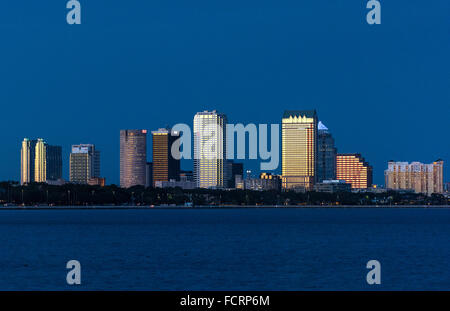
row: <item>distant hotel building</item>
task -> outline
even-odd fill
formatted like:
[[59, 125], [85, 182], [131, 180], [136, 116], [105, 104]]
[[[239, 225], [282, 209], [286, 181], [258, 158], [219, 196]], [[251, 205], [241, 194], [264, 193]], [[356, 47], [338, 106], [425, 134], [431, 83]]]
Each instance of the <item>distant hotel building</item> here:
[[83, 184], [88, 184], [90, 179], [100, 177], [100, 152], [96, 150], [94, 145], [90, 144], [82, 144], [78, 145], [73, 145], [72, 150], [70, 156], [70, 182], [74, 183]]
[[335, 141], [327, 127], [321, 122], [319, 122], [318, 127], [318, 149], [317, 172], [317, 182], [321, 182], [325, 180], [336, 180], [336, 160], [337, 150], [335, 146]]
[[410, 163], [406, 162], [398, 162], [390, 161], [388, 164], [388, 168], [385, 172], [385, 176], [386, 188], [392, 190], [412, 190], [417, 193], [423, 193], [429, 195], [436, 193], [444, 193], [443, 172], [443, 160], [438, 160], [430, 164], [425, 164], [418, 162], [414, 162]]
[[43, 139], [31, 140], [25, 138], [22, 143], [21, 154], [21, 184], [24, 184], [34, 182], [41, 182], [54, 181], [62, 178], [62, 148], [59, 146], [52, 146], [47, 144]]
[[365, 160], [360, 154], [337, 154], [336, 163], [336, 180], [344, 180], [352, 186], [352, 189], [364, 189], [368, 188], [372, 185], [373, 175], [373, 169]]
[[285, 111], [282, 120], [282, 185], [284, 189], [302, 188], [304, 190], [312, 190], [315, 183], [317, 171], [317, 136], [318, 120], [316, 110], [309, 110], [307, 111]]
[[215, 111], [206, 111], [197, 113], [194, 118], [194, 179], [198, 188], [222, 188], [227, 187], [228, 179], [227, 173], [228, 171], [226, 156], [226, 129], [227, 119], [224, 114], [220, 114]]
[[120, 186], [123, 188], [127, 188], [138, 185], [146, 186], [146, 175], [147, 153], [147, 130], [120, 130]]
[[180, 159], [176, 159], [175, 157], [180, 158], [179, 151], [178, 149], [176, 154], [172, 154], [172, 148], [173, 144], [179, 137], [179, 133], [175, 132], [170, 129], [160, 129], [157, 131], [152, 131], [153, 160], [152, 165], [153, 176], [152, 180], [153, 184], [159, 181], [179, 180], [180, 176]]

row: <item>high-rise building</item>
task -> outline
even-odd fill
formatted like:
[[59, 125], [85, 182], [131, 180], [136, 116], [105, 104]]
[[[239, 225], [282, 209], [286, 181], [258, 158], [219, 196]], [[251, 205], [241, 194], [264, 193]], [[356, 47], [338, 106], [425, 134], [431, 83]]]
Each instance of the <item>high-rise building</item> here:
[[289, 189], [301, 188], [305, 190], [312, 190], [315, 183], [317, 171], [317, 136], [318, 118], [315, 110], [308, 110], [304, 111], [285, 111], [282, 120], [282, 188]]
[[37, 141], [35, 140], [30, 140], [27, 138], [25, 138], [22, 143], [21, 154], [21, 185], [29, 183], [34, 182], [35, 178], [34, 176], [35, 172], [35, 148]]
[[226, 164], [227, 164], [228, 168], [228, 178], [229, 176], [228, 187], [231, 188], [235, 188], [236, 186], [236, 175], [243, 176], [243, 163], [239, 163], [235, 162], [232, 160], [228, 160]]
[[[170, 129], [164, 129], [162, 128], [157, 131], [152, 131], [153, 167], [153, 184], [159, 181], [179, 180], [180, 170], [180, 157], [179, 150], [173, 150], [172, 150], [173, 144], [179, 137], [179, 133]], [[172, 151], [176, 152], [176, 154], [172, 154]]]
[[397, 190], [412, 190], [417, 193], [423, 193], [429, 195], [436, 193], [444, 193], [443, 172], [443, 161], [440, 159], [430, 164], [425, 164], [418, 162], [414, 162], [410, 163], [406, 162], [398, 162], [390, 161], [388, 164], [388, 168], [385, 172], [386, 189]]
[[31, 140], [25, 138], [22, 143], [21, 156], [21, 184], [24, 184], [32, 182], [41, 182], [54, 181], [62, 178], [62, 146], [52, 146], [47, 144], [43, 139]]
[[146, 175], [147, 153], [147, 130], [120, 130], [120, 184], [122, 188], [127, 188], [138, 185], [146, 186]]
[[336, 150], [334, 139], [328, 129], [323, 123], [319, 121], [318, 128], [318, 149], [317, 172], [317, 182], [321, 182], [325, 180], [336, 180], [336, 160], [337, 148]]
[[215, 111], [205, 111], [197, 113], [194, 118], [194, 179], [198, 188], [222, 188], [227, 187], [228, 179], [227, 172], [228, 170], [226, 156], [226, 129], [227, 119], [224, 114], [220, 114]]
[[360, 154], [337, 154], [336, 163], [336, 180], [345, 180], [346, 183], [350, 183], [353, 189], [365, 189], [369, 188], [372, 184], [373, 176], [373, 171], [372, 166], [370, 166]]
[[46, 173], [47, 175], [47, 167], [46, 144], [44, 140], [39, 138], [37, 141], [35, 148], [35, 182], [46, 182], [47, 180]]
[[54, 181], [62, 179], [62, 147], [58, 146], [46, 145], [46, 177], [47, 181], [51, 181], [50, 180]]
[[100, 177], [100, 151], [95, 149], [95, 145], [89, 144], [82, 144], [78, 145], [73, 145], [72, 150], [70, 156], [70, 181], [73, 183], [84, 184], [88, 184], [90, 179]]

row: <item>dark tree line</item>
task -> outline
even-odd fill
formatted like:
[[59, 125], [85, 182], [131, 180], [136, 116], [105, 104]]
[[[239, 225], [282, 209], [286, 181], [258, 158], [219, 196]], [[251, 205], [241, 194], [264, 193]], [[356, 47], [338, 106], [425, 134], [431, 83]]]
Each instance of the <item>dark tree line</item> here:
[[114, 185], [104, 187], [72, 184], [60, 186], [49, 185], [44, 183], [35, 183], [23, 186], [13, 182], [0, 182], [0, 204], [37, 205], [73, 206], [96, 205], [179, 205], [192, 204], [197, 206], [202, 205], [232, 205], [236, 206], [247, 205], [251, 206], [260, 205], [449, 205], [449, 200], [442, 195], [438, 194], [427, 196], [421, 194], [393, 192], [379, 193], [353, 193], [349, 192], [327, 193], [309, 192], [305, 193], [270, 191], [230, 190], [210, 190], [206, 189], [184, 190], [180, 188], [147, 188], [138, 186], [127, 189], [123, 189]]

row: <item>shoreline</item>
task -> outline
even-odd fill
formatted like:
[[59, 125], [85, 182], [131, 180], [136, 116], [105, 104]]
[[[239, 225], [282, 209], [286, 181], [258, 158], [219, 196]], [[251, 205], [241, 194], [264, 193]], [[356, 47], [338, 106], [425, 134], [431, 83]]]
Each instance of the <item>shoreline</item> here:
[[450, 208], [450, 205], [266, 205], [256, 206], [252, 205], [244, 206], [234, 206], [230, 205], [212, 206], [204, 205], [206, 206], [4, 206], [0, 207], [0, 211], [3, 210], [172, 210], [190, 210], [233, 209], [305, 209], [309, 208], [316, 209], [344, 209], [351, 208], [358, 209], [356, 208], [388, 209], [417, 208], [424, 208], [443, 209]]

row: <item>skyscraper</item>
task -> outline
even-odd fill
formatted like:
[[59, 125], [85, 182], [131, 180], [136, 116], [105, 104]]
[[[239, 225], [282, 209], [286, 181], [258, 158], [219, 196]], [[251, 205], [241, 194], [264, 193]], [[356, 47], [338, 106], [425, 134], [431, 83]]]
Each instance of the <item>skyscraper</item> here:
[[336, 150], [334, 139], [328, 129], [323, 123], [319, 121], [318, 128], [318, 149], [317, 172], [317, 182], [321, 182], [324, 180], [336, 180], [336, 160], [337, 148]]
[[87, 184], [91, 178], [100, 178], [100, 152], [95, 149], [95, 145], [89, 144], [81, 144], [79, 145], [73, 145], [72, 150], [70, 156], [70, 180], [72, 183]]
[[24, 184], [32, 182], [45, 182], [51, 180], [57, 180], [62, 178], [62, 146], [52, 146], [47, 144], [43, 139], [31, 140], [25, 138], [22, 143], [21, 154], [21, 184]]
[[227, 119], [224, 114], [220, 114], [215, 111], [205, 111], [197, 113], [194, 118], [194, 179], [198, 188], [221, 188], [226, 187], [228, 182], [226, 162], [226, 129]]
[[47, 181], [51, 180], [55, 181], [61, 179], [62, 179], [62, 147], [58, 146], [46, 145], [46, 177]]
[[351, 183], [352, 189], [364, 189], [369, 188], [372, 184], [373, 175], [373, 171], [372, 166], [369, 165], [361, 155], [362, 154], [337, 154], [336, 163], [336, 178], [339, 180], [345, 180], [347, 183]]
[[315, 110], [306, 110], [304, 111], [285, 111], [282, 120], [282, 187], [285, 189], [299, 188], [307, 190], [312, 190], [315, 183], [317, 171], [317, 134], [318, 118]]
[[35, 146], [35, 182], [46, 182], [47, 180], [47, 163], [46, 148], [46, 144], [44, 140], [39, 138]]
[[173, 144], [179, 137], [179, 133], [175, 132], [170, 129], [162, 129], [164, 128], [152, 132], [153, 160], [153, 179], [152, 177], [153, 186], [158, 181], [179, 180], [180, 170], [179, 150], [175, 151], [178, 154], [172, 154], [172, 148]]
[[21, 154], [21, 185], [26, 184], [32, 182], [34, 182], [35, 178], [35, 152], [36, 140], [30, 140], [27, 138], [25, 138], [22, 143]]
[[147, 130], [120, 130], [120, 187], [127, 188], [138, 185], [146, 186], [146, 174], [147, 152]]
[[443, 161], [440, 159], [430, 164], [426, 164], [418, 162], [414, 162], [410, 163], [406, 162], [398, 162], [390, 161], [388, 164], [388, 168], [385, 173], [386, 188], [394, 190], [412, 190], [417, 193], [424, 193], [428, 195], [435, 193], [444, 193], [443, 172]]

